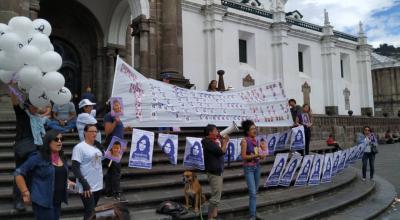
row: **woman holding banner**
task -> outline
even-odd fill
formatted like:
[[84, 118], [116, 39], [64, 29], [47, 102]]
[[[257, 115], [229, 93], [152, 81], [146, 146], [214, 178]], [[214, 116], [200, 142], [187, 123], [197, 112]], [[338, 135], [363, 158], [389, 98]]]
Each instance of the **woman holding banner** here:
[[296, 122], [297, 126], [301, 125], [304, 127], [305, 141], [304, 155], [308, 155], [309, 153], [309, 148], [311, 136], [312, 116], [311, 109], [309, 105], [304, 103], [302, 111], [297, 115]]
[[241, 140], [241, 155], [244, 161], [243, 165], [244, 169], [244, 173], [249, 192], [249, 204], [250, 220], [256, 220], [256, 196], [258, 189], [261, 171], [259, 161], [266, 157], [259, 154], [259, 149], [262, 149], [262, 151], [267, 151], [265, 144], [260, 146], [256, 139], [257, 135], [257, 128], [254, 122], [250, 120], [242, 121], [242, 129], [243, 127], [245, 137]]
[[365, 148], [364, 153], [362, 159], [362, 180], [365, 181], [366, 177], [366, 171], [368, 162], [369, 160], [370, 170], [370, 179], [373, 180], [374, 168], [375, 154], [377, 153], [376, 144], [376, 143], [372, 141], [372, 136], [371, 129], [369, 126], [365, 126], [363, 131], [363, 135], [358, 136], [358, 144], [365, 144]]

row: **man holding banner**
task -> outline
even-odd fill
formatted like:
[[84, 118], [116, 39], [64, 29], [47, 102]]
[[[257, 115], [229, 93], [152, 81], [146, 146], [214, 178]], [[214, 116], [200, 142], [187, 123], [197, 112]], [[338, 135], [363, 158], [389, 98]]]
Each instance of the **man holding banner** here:
[[224, 161], [224, 156], [226, 152], [229, 141], [229, 137], [227, 136], [222, 137], [221, 146], [218, 138], [219, 134], [218, 130], [216, 126], [209, 123], [204, 130], [205, 134], [205, 138], [202, 140], [202, 144], [204, 153], [204, 161], [211, 190], [211, 197], [209, 201], [210, 204], [208, 212], [208, 219], [215, 219], [218, 214], [218, 207], [220, 200], [222, 192], [223, 179]]

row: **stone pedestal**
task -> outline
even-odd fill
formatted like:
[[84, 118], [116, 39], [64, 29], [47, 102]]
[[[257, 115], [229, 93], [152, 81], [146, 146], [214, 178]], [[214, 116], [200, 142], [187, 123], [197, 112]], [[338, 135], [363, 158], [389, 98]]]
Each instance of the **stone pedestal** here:
[[339, 109], [338, 111], [338, 106], [325, 106], [325, 114], [330, 116], [334, 116], [338, 115]]
[[361, 112], [362, 116], [371, 116], [373, 115], [373, 111], [371, 107], [363, 107], [365, 108], [361, 108]]
[[218, 70], [217, 73], [219, 77], [218, 80], [218, 90], [220, 91], [224, 91], [226, 90], [224, 80], [223, 74], [224, 76], [225, 72], [224, 70]]

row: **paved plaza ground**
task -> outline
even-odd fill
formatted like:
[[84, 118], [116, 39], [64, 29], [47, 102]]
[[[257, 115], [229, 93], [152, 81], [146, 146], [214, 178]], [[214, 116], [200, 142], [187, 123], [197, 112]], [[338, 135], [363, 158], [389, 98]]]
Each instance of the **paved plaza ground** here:
[[[375, 173], [380, 176], [384, 178], [394, 185], [395, 189], [396, 189], [397, 193], [400, 193], [400, 142], [395, 144], [385, 145], [379, 145], [379, 152], [376, 156], [375, 163]], [[390, 208], [384, 213], [380, 215], [377, 219], [386, 220], [400, 220], [400, 203], [394, 202]], [[355, 166], [361, 169], [361, 160]], [[367, 173], [367, 177], [370, 175]]]

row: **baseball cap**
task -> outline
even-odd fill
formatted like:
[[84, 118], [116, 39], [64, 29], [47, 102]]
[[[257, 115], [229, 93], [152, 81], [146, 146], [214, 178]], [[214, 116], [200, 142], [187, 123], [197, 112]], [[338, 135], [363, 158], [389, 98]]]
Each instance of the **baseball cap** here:
[[79, 108], [83, 108], [85, 106], [92, 106], [97, 104], [92, 102], [88, 99], [84, 99], [80, 101], [79, 104]]

